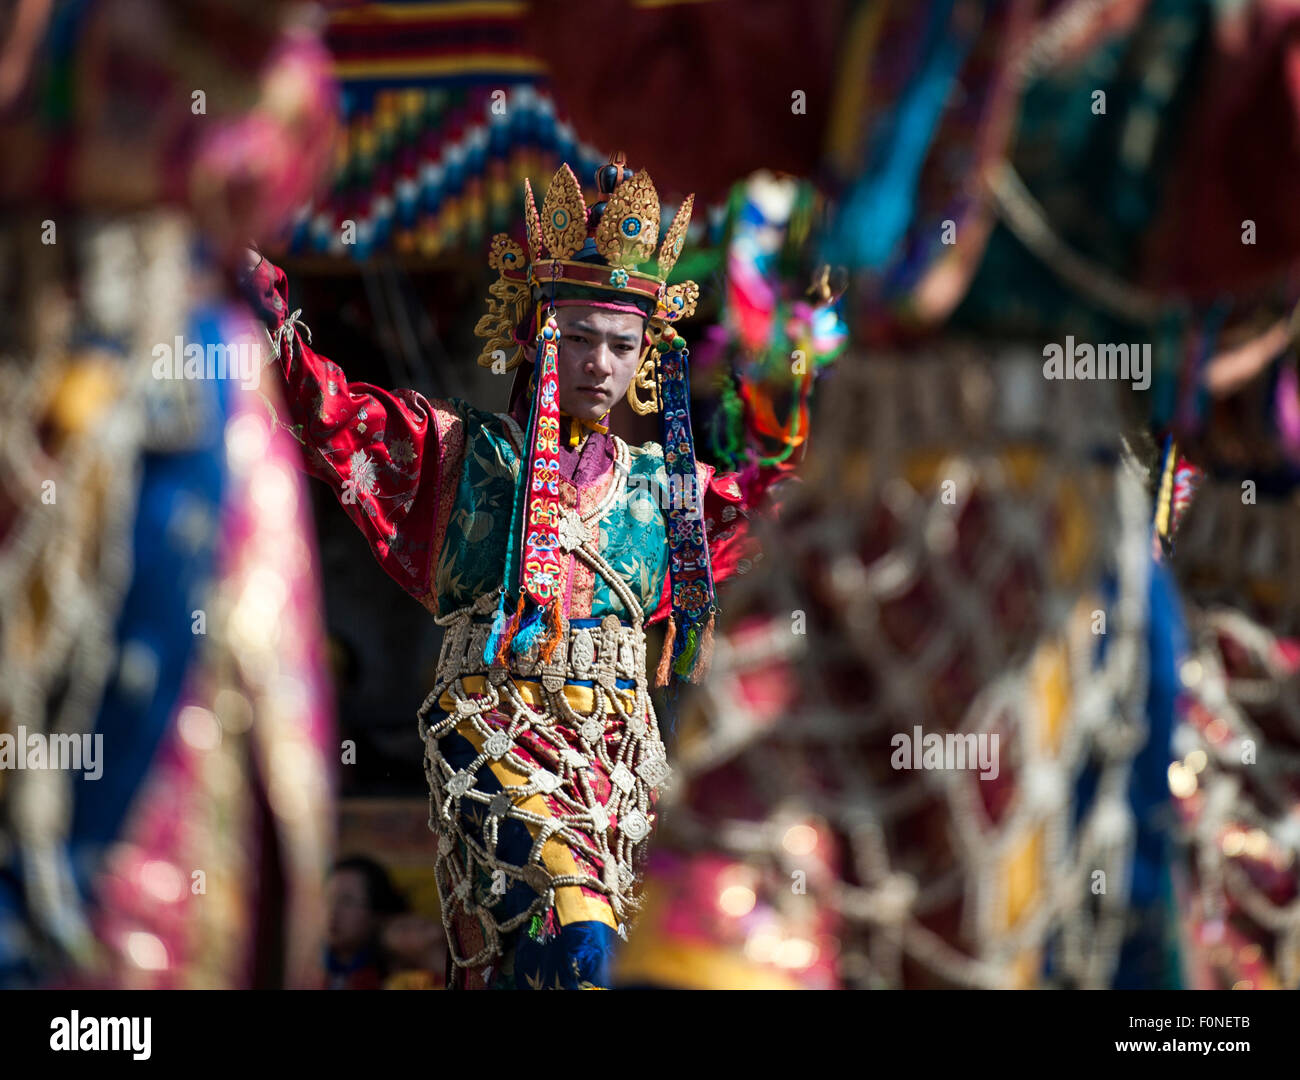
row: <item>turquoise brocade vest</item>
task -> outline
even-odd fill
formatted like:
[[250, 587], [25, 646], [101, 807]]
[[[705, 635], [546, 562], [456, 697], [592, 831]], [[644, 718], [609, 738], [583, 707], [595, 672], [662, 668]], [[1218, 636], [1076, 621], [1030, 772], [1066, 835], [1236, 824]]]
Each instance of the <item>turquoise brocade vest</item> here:
[[[501, 414], [485, 412], [457, 399], [451, 402], [465, 420], [466, 443], [453, 505], [439, 555], [434, 587], [443, 614], [468, 606], [482, 594], [496, 590], [502, 583], [509, 545], [518, 551], [519, 538], [510, 536], [516, 486], [522, 482], [522, 461], [512, 437], [513, 422]], [[574, 498], [583, 513], [607, 500], [607, 508], [586, 523], [598, 527], [596, 547], [603, 559], [620, 575], [648, 617], [658, 605], [669, 561], [665, 517], [668, 479], [661, 446], [651, 441], [640, 447], [628, 447], [629, 470], [625, 478], [617, 466], [590, 486], [595, 489], [579, 493], [569, 481], [560, 481], [566, 501]], [[573, 588], [571, 617], [601, 617], [611, 613], [623, 620], [631, 619], [622, 600], [598, 574], [588, 589]]]

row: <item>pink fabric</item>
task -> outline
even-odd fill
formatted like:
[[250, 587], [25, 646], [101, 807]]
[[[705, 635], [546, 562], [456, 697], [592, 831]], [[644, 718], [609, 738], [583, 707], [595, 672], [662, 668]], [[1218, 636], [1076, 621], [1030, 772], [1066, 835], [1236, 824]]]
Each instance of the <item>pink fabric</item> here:
[[[1184, 292], [1197, 299], [1266, 286], [1275, 276], [1300, 268], [1300, 220], [1294, 212], [1300, 163], [1300, 9], [1290, 0], [1261, 0], [1220, 19], [1200, 83], [1200, 97], [1188, 119], [1186, 144], [1162, 203], [1162, 215], [1146, 244], [1143, 280], [1151, 288]], [[1242, 243], [1242, 231], [1247, 220], [1256, 223], [1256, 242]], [[1187, 243], [1187, 222], [1197, 222], [1197, 242]]]
[[[559, 299], [554, 301], [555, 307], [578, 306], [595, 307], [620, 312], [635, 314], [645, 317], [645, 313], [634, 305], [627, 303], [605, 302], [577, 299]], [[536, 312], [528, 321], [528, 330], [521, 336], [517, 327], [514, 334], [514, 340], [516, 344], [525, 345], [532, 344], [535, 340], [537, 333]]]
[[554, 307], [579, 306], [592, 307], [635, 314], [645, 317], [645, 312], [635, 305], [630, 303], [623, 303], [596, 301], [588, 299], [558, 299], [553, 301]]

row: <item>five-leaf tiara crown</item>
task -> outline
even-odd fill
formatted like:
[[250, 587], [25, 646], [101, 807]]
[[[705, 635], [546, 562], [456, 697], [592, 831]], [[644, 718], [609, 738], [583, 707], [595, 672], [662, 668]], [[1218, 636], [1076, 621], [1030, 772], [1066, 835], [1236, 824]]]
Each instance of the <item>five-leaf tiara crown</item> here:
[[637, 268], [652, 258], [660, 226], [660, 200], [648, 172], [631, 173], [620, 154], [596, 173], [598, 186], [605, 200], [587, 208], [577, 178], [567, 163], [561, 166], [552, 180], [539, 216], [530, 182], [525, 179], [525, 214], [528, 254], [504, 232], [493, 236], [488, 264], [500, 274], [489, 288], [489, 310], [477, 323], [474, 333], [487, 341], [477, 361], [483, 366], [509, 371], [523, 360], [523, 349], [515, 336], [527, 313], [530, 302], [572, 295], [630, 300], [648, 314], [650, 334], [662, 337], [669, 325], [694, 313], [700, 290], [693, 280], [668, 286], [666, 280], [681, 253], [693, 206], [693, 194], [685, 199], [664, 236], [653, 274]]

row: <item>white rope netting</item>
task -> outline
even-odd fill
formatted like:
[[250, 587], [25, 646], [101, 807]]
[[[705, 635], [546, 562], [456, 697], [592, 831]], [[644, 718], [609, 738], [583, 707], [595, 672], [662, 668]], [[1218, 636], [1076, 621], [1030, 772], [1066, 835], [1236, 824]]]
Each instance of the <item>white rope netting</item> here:
[[[1049, 944], [1061, 983], [1105, 986], [1118, 959], [1134, 825], [1125, 799], [1130, 765], [1144, 738], [1144, 654], [1149, 508], [1141, 479], [1120, 463], [1115, 406], [1107, 386], [1046, 382], [1035, 359], [954, 349], [937, 358], [846, 358], [823, 390], [814, 450], [768, 544], [765, 573], [738, 582], [725, 601], [732, 631], [718, 643], [713, 676], [697, 696], [677, 763], [682, 780], [665, 809], [666, 847], [729, 853], [762, 871], [765, 900], [783, 914], [790, 934], [814, 924], [813, 910], [833, 911], [844, 926], [838, 968], [849, 986], [1033, 986]], [[926, 735], [999, 737], [999, 777], [985, 779], [973, 768], [893, 769], [894, 740], [920, 727]], [[829, 829], [837, 845], [830, 875], [808, 872], [806, 894], [791, 888], [791, 877], [809, 862], [789, 850], [788, 831], [798, 821]], [[714, 783], [735, 784], [738, 773], [766, 811], [760, 819], [729, 819], [703, 809]], [[754, 681], [772, 670], [795, 685], [780, 707], [765, 712]], [[1089, 767], [1097, 781], [1087, 805], [1076, 804], [1076, 780]]]
[[[463, 968], [485, 967], [485, 982], [506, 950], [506, 938], [555, 906], [557, 889], [579, 887], [607, 899], [621, 935], [639, 907], [639, 869], [644, 863], [655, 816], [654, 797], [671, 773], [648, 688], [642, 606], [619, 573], [601, 556], [591, 530], [609, 510], [626, 500], [628, 448], [617, 439], [617, 467], [605, 496], [581, 517], [570, 511], [561, 530], [561, 545], [608, 583], [630, 615], [629, 626], [607, 614], [595, 628], [566, 626], [559, 649], [548, 663], [539, 660], [535, 646], [506, 665], [486, 665], [482, 658], [501, 591], [483, 595], [472, 605], [437, 619], [445, 631], [436, 685], [419, 712], [419, 730], [426, 749], [426, 774], [430, 787], [430, 828], [440, 836], [435, 870], [453, 963]], [[533, 840], [525, 859], [508, 857], [499, 849], [505, 821], [526, 826]], [[477, 753], [458, 768], [444, 753], [442, 740], [453, 733], [469, 740]], [[548, 844], [561, 844], [574, 856], [572, 873], [559, 873], [544, 859]], [[577, 709], [565, 689], [571, 678], [591, 683], [591, 709]], [[503, 897], [521, 882], [535, 895], [518, 913], [507, 915]], [[478, 926], [480, 948], [460, 947], [458, 920]], [[495, 763], [524, 781], [502, 784], [492, 771]], [[482, 691], [467, 690], [466, 677], [485, 677]], [[544, 811], [529, 805], [538, 795], [551, 801]], [[449, 696], [452, 708], [441, 712], [443, 696]], [[596, 769], [608, 785], [597, 785]]]

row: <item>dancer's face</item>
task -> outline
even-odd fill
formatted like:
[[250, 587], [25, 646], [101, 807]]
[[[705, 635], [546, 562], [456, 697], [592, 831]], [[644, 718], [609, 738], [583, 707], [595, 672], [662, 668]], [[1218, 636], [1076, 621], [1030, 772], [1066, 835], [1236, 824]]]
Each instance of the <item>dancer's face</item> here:
[[644, 345], [645, 318], [638, 314], [611, 311], [596, 307], [567, 306], [556, 309], [556, 319], [562, 333], [558, 363], [560, 410], [579, 419], [597, 421], [604, 417], [626, 392], [636, 371]]

